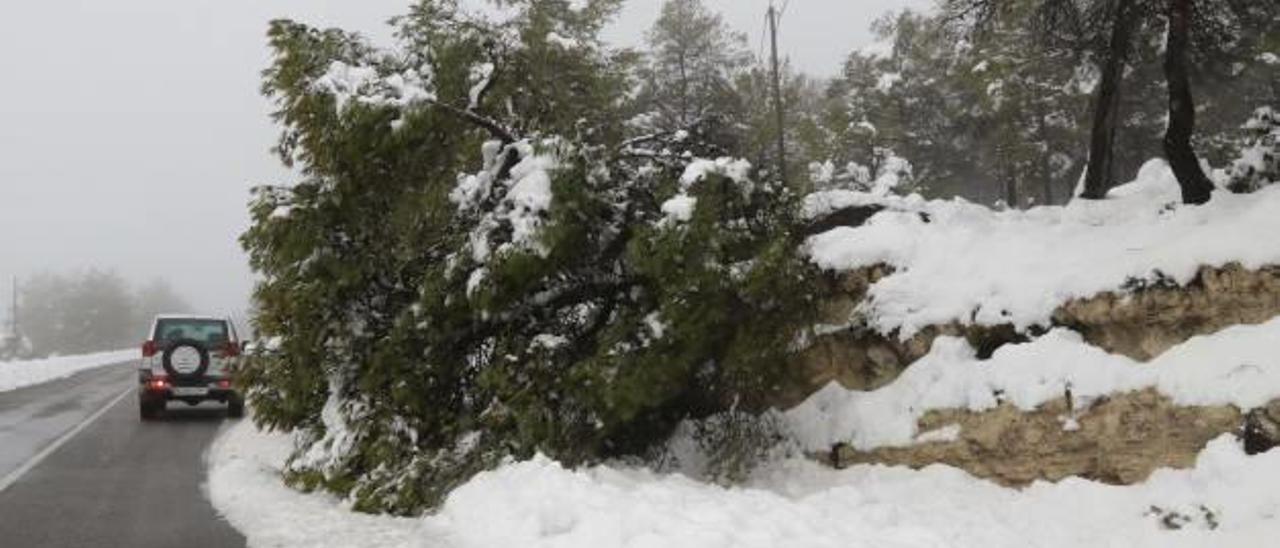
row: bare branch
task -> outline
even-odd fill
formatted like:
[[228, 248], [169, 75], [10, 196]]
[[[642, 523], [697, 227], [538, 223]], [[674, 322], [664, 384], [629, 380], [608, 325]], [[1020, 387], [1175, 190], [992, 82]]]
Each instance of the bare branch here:
[[474, 124], [486, 130], [495, 138], [501, 141], [504, 145], [513, 143], [518, 140], [514, 131], [494, 120], [481, 115], [472, 110], [464, 109], [433, 99], [427, 99], [427, 104], [439, 108]]

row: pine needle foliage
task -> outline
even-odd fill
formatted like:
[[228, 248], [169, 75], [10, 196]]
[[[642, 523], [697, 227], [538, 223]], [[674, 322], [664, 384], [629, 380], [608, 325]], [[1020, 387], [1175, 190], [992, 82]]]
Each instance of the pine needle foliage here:
[[[596, 36], [621, 1], [528, 0], [495, 2], [499, 16], [476, 16], [448, 0], [423, 0], [398, 21], [400, 48], [380, 51], [353, 34], [277, 20], [269, 33], [276, 60], [264, 74], [264, 92], [275, 102], [282, 133], [277, 152], [300, 176], [292, 185], [260, 187], [251, 206], [254, 223], [241, 239], [261, 280], [255, 291], [256, 327], [267, 342], [239, 375], [262, 426], [298, 433], [299, 444], [286, 472], [293, 485], [348, 496], [360, 510], [411, 515], [438, 505], [453, 487], [507, 459], [545, 454], [573, 466], [642, 453], [665, 440], [681, 421], [733, 409], [760, 410], [792, 381], [784, 364], [813, 306], [813, 269], [799, 256], [794, 199], [781, 183], [755, 183], [758, 174], [731, 162], [695, 159], [707, 145], [674, 133], [636, 135], [625, 119], [637, 109], [630, 92], [639, 63], [634, 53], [607, 49]], [[688, 216], [672, 211], [673, 203], [692, 204]]]

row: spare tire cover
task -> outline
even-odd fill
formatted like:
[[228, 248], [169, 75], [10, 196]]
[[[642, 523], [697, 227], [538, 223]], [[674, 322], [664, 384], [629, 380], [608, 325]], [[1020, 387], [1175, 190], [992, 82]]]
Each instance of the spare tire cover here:
[[188, 339], [182, 339], [170, 343], [163, 352], [162, 359], [162, 366], [170, 376], [175, 377], [195, 378], [203, 376], [209, 365], [210, 357], [208, 351], [200, 341]]

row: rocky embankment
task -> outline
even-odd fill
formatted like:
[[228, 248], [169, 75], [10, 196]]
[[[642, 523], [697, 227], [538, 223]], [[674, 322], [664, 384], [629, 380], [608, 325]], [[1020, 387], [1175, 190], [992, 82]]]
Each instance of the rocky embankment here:
[[[1181, 406], [1151, 388], [1081, 402], [1069, 392], [1029, 412], [1007, 404], [983, 411], [938, 409], [929, 412], [918, 422], [919, 444], [859, 451], [841, 444], [814, 456], [838, 467], [868, 463], [921, 467], [944, 463], [1005, 485], [1018, 486], [1036, 481], [1078, 476], [1115, 484], [1129, 484], [1145, 480], [1155, 468], [1188, 468], [1208, 442], [1226, 433], [1238, 433], [1251, 453], [1265, 451], [1280, 442], [1280, 400], [1254, 410], [1232, 406]], [[1280, 268], [1247, 269], [1237, 265], [1202, 269], [1189, 284], [1165, 283], [1157, 272], [1154, 283], [1133, 282], [1121, 290], [1072, 301], [1056, 310], [1047, 329], [1063, 326], [1081, 334], [1088, 344], [1144, 363], [1195, 336], [1211, 334], [1232, 326], [1260, 324], [1280, 315]], [[823, 311], [819, 332], [796, 364], [804, 373], [810, 392], [834, 381], [848, 389], [870, 391], [891, 383], [914, 362], [927, 354], [937, 337], [964, 337], [983, 359], [1005, 344], [1024, 342], [1041, 331], [1020, 332], [1011, 325], [982, 326], [954, 324], [925, 328], [907, 339], [873, 332], [858, 322], [858, 307], [871, 284], [892, 272], [884, 266], [834, 274], [828, 281], [831, 298]], [[803, 390], [783, 397], [789, 404], [804, 398]]]

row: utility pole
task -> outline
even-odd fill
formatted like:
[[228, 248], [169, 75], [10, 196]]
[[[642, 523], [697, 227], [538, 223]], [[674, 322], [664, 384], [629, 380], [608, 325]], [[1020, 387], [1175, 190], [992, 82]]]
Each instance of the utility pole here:
[[13, 277], [13, 304], [9, 310], [9, 333], [3, 333], [6, 334], [12, 333], [17, 334], [18, 332], [18, 277]]
[[777, 125], [777, 142], [779, 162], [779, 173], [784, 185], [788, 183], [785, 135], [785, 114], [782, 100], [780, 67], [778, 53], [777, 37], [779, 13], [771, 0], [767, 15], [769, 24], [771, 38], [773, 91], [773, 99]]
[[9, 320], [9, 326], [8, 330], [0, 328], [0, 360], [8, 360], [20, 357], [23, 353], [23, 339], [18, 330], [18, 288], [17, 277], [15, 276], [12, 283], [13, 287], [13, 299], [11, 313]]
[[12, 304], [10, 320], [11, 320], [11, 331], [13, 335], [17, 336], [19, 332], [19, 319], [18, 296], [18, 279], [15, 275], [12, 280]]

